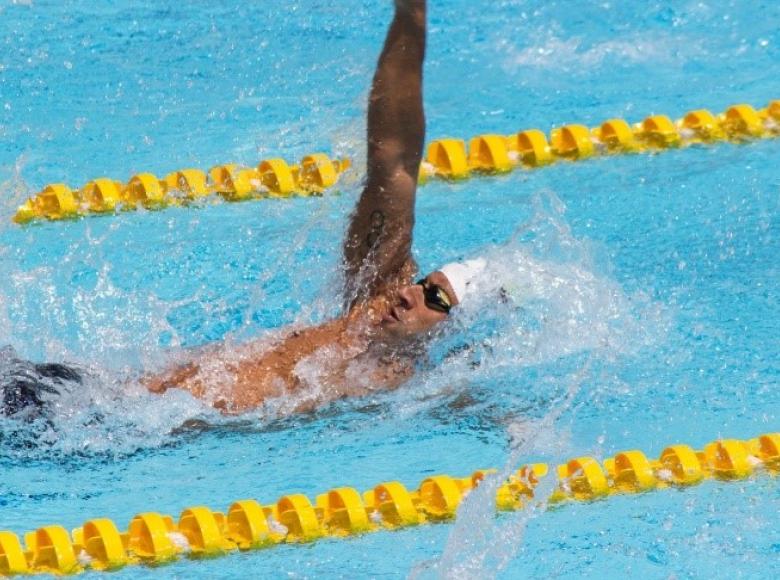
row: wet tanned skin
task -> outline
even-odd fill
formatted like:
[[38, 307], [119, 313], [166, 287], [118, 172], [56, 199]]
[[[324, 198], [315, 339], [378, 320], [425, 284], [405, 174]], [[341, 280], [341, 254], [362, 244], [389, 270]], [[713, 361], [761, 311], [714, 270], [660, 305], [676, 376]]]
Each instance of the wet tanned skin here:
[[[400, 288], [394, 301], [381, 296], [353, 308], [348, 316], [313, 327], [290, 331], [269, 347], [263, 344], [261, 353], [256, 353], [257, 345], [251, 344], [232, 348], [228, 354], [222, 346], [204, 356], [211, 369], [204, 369], [202, 363], [191, 362], [147, 381], [146, 385], [152, 392], [161, 393], [172, 387], [187, 390], [196, 397], [209, 400], [213, 406], [226, 413], [238, 413], [258, 407], [269, 399], [295, 393], [308, 387], [295, 371], [298, 364], [327, 347], [329, 361], [321, 366], [320, 383], [327, 388], [314, 398], [305, 398], [297, 403], [294, 410], [305, 411], [328, 401], [348, 396], [362, 396], [373, 390], [396, 388], [411, 376], [419, 349], [419, 337], [447, 318], [445, 314], [425, 306], [422, 286], [415, 284]], [[426, 278], [431, 283], [438, 284], [451, 296], [455, 296], [445, 275], [435, 271]], [[360, 382], [347, 379], [348, 368], [362, 364], [371, 372]], [[212, 392], [215, 385], [219, 392]]]
[[[344, 298], [347, 313], [343, 317], [317, 326], [286, 331], [276, 340], [251, 343], [237, 347], [211, 347], [193, 360], [143, 382], [152, 392], [162, 393], [171, 388], [182, 388], [226, 413], [239, 413], [259, 406], [270, 399], [297, 394], [295, 410], [306, 410], [336, 398], [361, 395], [373, 390], [395, 388], [411, 376], [420, 348], [420, 340], [447, 315], [425, 306], [422, 286], [411, 284], [417, 269], [411, 254], [416, 189], [425, 135], [425, 122], [422, 101], [422, 66], [425, 52], [426, 0], [396, 0], [396, 9], [373, 80], [368, 107], [368, 155], [366, 183], [351, 219], [344, 247], [346, 282]], [[454, 297], [448, 279], [440, 272], [433, 272], [427, 279]]]

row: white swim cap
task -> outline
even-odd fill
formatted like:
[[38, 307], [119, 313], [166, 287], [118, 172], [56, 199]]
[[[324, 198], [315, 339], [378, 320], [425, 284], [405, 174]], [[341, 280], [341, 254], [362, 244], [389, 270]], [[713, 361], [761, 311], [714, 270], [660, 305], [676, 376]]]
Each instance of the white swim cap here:
[[463, 302], [467, 295], [475, 290], [477, 279], [487, 265], [486, 261], [482, 257], [462, 262], [454, 262], [444, 266], [439, 269], [447, 278], [456, 295], [457, 302]]

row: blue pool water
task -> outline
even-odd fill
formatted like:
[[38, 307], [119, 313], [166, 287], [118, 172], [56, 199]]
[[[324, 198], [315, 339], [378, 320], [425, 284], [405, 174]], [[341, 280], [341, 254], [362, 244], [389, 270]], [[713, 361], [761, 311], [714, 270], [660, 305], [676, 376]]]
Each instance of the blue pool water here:
[[[337, 312], [339, 244], [360, 185], [366, 92], [390, 14], [390, 1], [169, 3], [0, 0], [0, 338], [28, 359], [79, 361], [97, 376], [83, 391], [65, 396], [50, 424], [21, 425], [0, 417], [0, 528], [21, 532], [51, 523], [74, 527], [90, 517], [107, 516], [123, 527], [136, 512], [154, 510], [175, 514], [192, 504], [224, 509], [234, 500], [251, 496], [268, 504], [286, 492], [318, 493], [343, 484], [365, 489], [392, 478], [411, 486], [435, 472], [465, 475], [478, 468], [642, 449], [653, 456], [675, 441], [700, 446], [720, 436], [744, 438], [780, 429], [779, 141], [695, 147], [656, 155], [611, 157], [453, 184], [432, 182], [419, 192], [414, 250], [423, 271], [462, 256], [484, 255], [518, 295], [522, 307], [460, 312], [432, 352], [436, 360], [456, 341], [472, 343], [472, 351], [424, 369], [398, 391], [333, 405], [311, 416], [278, 417], [270, 410], [227, 420], [180, 393], [156, 398], [131, 385], [141, 372], [158, 368], [181, 349], [223, 339], [243, 341], [292, 322], [318, 322]], [[760, 106], [780, 95], [780, 7], [771, 2], [466, 2], [431, 3], [425, 90], [429, 137], [473, 135], [579, 122], [594, 125], [617, 115], [635, 122], [656, 111], [676, 118], [700, 106], [717, 112], [738, 101]], [[153, 571], [129, 567], [115, 577], [373, 577], [616, 577], [775, 577], [780, 549], [780, 489], [775, 478], [761, 478], [634, 496], [529, 515], [488, 516], [492, 507], [476, 493], [455, 523], [176, 564]], [[267, 156], [299, 157], [319, 149], [357, 159], [337, 195], [137, 213], [20, 228], [9, 221], [19, 203], [50, 181], [76, 186], [101, 175], [124, 179], [141, 170], [157, 173], [234, 161], [250, 165]]]

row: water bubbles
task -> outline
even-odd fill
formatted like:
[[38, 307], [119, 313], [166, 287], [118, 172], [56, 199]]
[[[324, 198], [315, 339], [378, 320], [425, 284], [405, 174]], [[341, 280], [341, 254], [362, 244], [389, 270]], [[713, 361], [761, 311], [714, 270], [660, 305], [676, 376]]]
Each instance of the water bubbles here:
[[82, 549], [78, 552], [77, 559], [80, 565], [84, 567], [90, 566], [94, 560], [86, 551]]
[[272, 533], [277, 534], [282, 536], [286, 536], [289, 531], [287, 527], [273, 517], [268, 517], [268, 523], [269, 529]]
[[179, 532], [168, 532], [167, 535], [168, 537], [177, 549], [185, 553], [189, 553], [192, 549], [188, 540], [186, 536]]

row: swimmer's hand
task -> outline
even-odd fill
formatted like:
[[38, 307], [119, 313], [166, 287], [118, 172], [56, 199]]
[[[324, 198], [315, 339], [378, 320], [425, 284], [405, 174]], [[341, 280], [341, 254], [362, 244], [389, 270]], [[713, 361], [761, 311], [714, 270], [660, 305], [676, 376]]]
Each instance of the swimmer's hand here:
[[180, 387], [187, 381], [197, 375], [199, 370], [199, 366], [193, 363], [190, 363], [176, 367], [172, 370], [160, 375], [144, 377], [141, 381], [144, 386], [152, 393], [161, 394], [165, 392], [170, 388]]
[[424, 11], [426, 7], [426, 0], [396, 0], [395, 3], [397, 11]]

